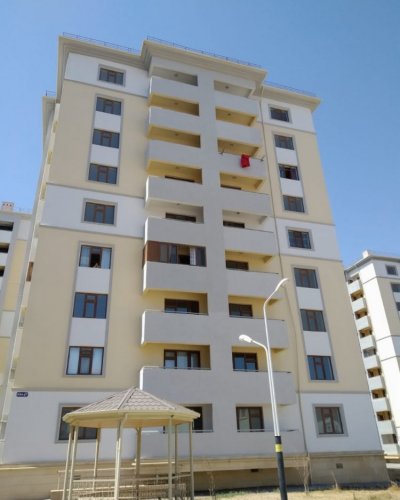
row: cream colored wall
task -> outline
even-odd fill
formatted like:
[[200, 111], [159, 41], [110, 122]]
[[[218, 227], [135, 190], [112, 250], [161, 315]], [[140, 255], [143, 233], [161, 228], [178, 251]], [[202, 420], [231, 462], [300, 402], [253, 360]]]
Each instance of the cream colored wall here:
[[8, 338], [0, 337], [0, 387], [2, 384], [2, 376], [4, 372], [6, 364], [9, 344], [9, 340]]
[[[264, 124], [263, 127], [267, 150], [267, 158], [269, 171], [271, 179], [275, 216], [279, 218], [288, 218], [296, 220], [310, 221], [320, 223], [332, 224], [333, 220], [320, 159], [316, 135], [314, 134], [282, 127], [275, 127]], [[297, 154], [299, 174], [303, 189], [304, 195], [304, 201], [306, 209], [306, 213], [289, 212], [284, 210], [281, 191], [278, 163], [276, 156], [276, 150], [274, 142], [274, 134], [294, 137], [295, 150]]]
[[[112, 193], [144, 197], [144, 188], [147, 175], [144, 162], [146, 145], [146, 127], [148, 112], [147, 99], [110, 90], [103, 89], [69, 81], [64, 81], [55, 143], [49, 182], [63, 185], [79, 187], [96, 191], [106, 191]], [[87, 180], [90, 152], [97, 95], [108, 98], [122, 101], [122, 131], [120, 139], [120, 148], [118, 184], [114, 185], [101, 183]]]

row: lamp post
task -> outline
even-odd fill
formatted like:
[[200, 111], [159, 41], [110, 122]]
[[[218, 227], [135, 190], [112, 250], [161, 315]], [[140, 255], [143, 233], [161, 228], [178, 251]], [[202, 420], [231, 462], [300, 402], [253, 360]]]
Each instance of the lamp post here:
[[263, 306], [263, 310], [266, 338], [266, 345], [256, 341], [247, 335], [240, 335], [239, 340], [257, 345], [263, 348], [266, 354], [268, 372], [268, 378], [270, 393], [274, 432], [275, 438], [275, 448], [278, 473], [279, 485], [281, 500], [287, 500], [287, 493], [282, 445], [277, 409], [272, 362], [267, 316], [267, 305], [280, 288], [288, 282], [288, 278], [283, 278], [278, 284], [272, 293], [265, 301]]

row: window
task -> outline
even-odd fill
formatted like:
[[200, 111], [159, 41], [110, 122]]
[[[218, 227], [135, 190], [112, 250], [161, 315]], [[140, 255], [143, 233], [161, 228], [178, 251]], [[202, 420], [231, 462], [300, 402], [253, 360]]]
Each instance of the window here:
[[236, 407], [237, 423], [237, 429], [239, 432], [254, 431], [264, 431], [262, 408], [260, 407]]
[[85, 206], [84, 221], [89, 222], [93, 222], [107, 224], [114, 224], [115, 206], [111, 205], [107, 205], [96, 203], [90, 202], [86, 202]]
[[398, 275], [396, 266], [388, 265], [386, 265], [386, 271], [388, 275]]
[[233, 363], [233, 370], [252, 371], [258, 371], [257, 355], [254, 353], [232, 353]]
[[111, 263], [111, 248], [96, 247], [94, 246], [82, 245], [81, 250], [79, 264], [80, 267], [100, 268], [105, 269], [110, 269]]
[[186, 313], [199, 314], [199, 302], [195, 301], [188, 300], [170, 299], [165, 299], [164, 311], [170, 313]]
[[164, 367], [167, 368], [190, 369], [196, 369], [200, 368], [200, 351], [166, 350], [164, 352]]
[[178, 177], [178, 176], [165, 175], [164, 178], [172, 180], [176, 180], [186, 182], [195, 183], [195, 180], [187, 178]]
[[223, 222], [223, 226], [227, 227], [244, 228], [245, 228], [245, 224], [243, 223], [233, 221], [229, 221], [225, 220]]
[[152, 241], [148, 241], [144, 249], [144, 261], [160, 262], [172, 264], [179, 264], [204, 267], [206, 266], [206, 262], [205, 247], [192, 247], [192, 246]]
[[7, 244], [0, 244], [0, 253], [8, 253], [9, 249], [9, 245]]
[[278, 135], [274, 135], [275, 146], [281, 148], [287, 149], [294, 150], [294, 145], [293, 138], [291, 137]]
[[86, 318], [90, 318], [105, 319], [107, 310], [107, 295], [103, 294], [79, 293], [75, 293], [74, 308], [73, 313], [73, 317]]
[[398, 311], [400, 312], [400, 302], [396, 302], [396, 306]]
[[283, 197], [285, 210], [299, 212], [304, 212], [304, 205], [303, 198], [299, 197], [290, 196], [284, 195]]
[[183, 221], [196, 222], [196, 217], [187, 215], [170, 213], [166, 213], [165, 216], [166, 219], [171, 219]]
[[294, 180], [299, 180], [298, 168], [296, 166], [292, 166], [283, 164], [279, 164], [279, 167], [280, 177], [283, 178]]
[[400, 283], [392, 283], [391, 286], [393, 293], [400, 293]]
[[326, 331], [323, 315], [323, 312], [319, 310], [315, 310], [301, 309], [301, 315], [303, 330], [308, 331]]
[[69, 352], [67, 370], [67, 375], [102, 375], [103, 353], [104, 349], [99, 347], [70, 347]]
[[327, 435], [344, 434], [341, 416], [340, 407], [315, 407], [315, 412], [317, 421], [318, 431], [318, 435]]
[[203, 408], [200, 406], [187, 406], [186, 408], [190, 410], [194, 411], [200, 414], [200, 417], [197, 418], [193, 420], [192, 424], [192, 428], [194, 432], [201, 432], [204, 430], [203, 421]]
[[394, 434], [383, 434], [382, 436], [381, 434], [382, 444], [397, 444], [398, 442], [397, 436]]
[[252, 307], [251, 305], [243, 304], [237, 304], [229, 303], [229, 315], [235, 317], [253, 317]]
[[289, 239], [289, 243], [290, 247], [298, 248], [311, 249], [311, 243], [310, 236], [309, 232], [306, 231], [288, 230]]
[[242, 270], [247, 271], [249, 270], [249, 266], [248, 262], [239, 261], [233, 260], [226, 260], [226, 268], [229, 269]]
[[316, 271], [312, 269], [294, 268], [295, 282], [297, 287], [313, 288], [319, 288], [317, 280]]
[[[61, 408], [60, 422], [59, 429], [58, 440], [64, 441], [69, 439], [69, 424], [63, 421], [63, 418], [66, 414], [79, 409], [81, 407], [75, 406], [67, 406]], [[78, 440], [93, 440], [97, 438], [97, 429], [93, 428], [88, 428], [80, 427], [78, 433]]]
[[274, 119], [282, 121], [289, 122], [289, 114], [288, 110], [282, 109], [280, 108], [270, 107], [270, 115], [272, 119]]
[[6, 222], [2, 221], [4, 222], [0, 222], [0, 231], [12, 231], [13, 229], [13, 223]]
[[100, 68], [99, 76], [99, 80], [120, 85], [123, 85], [124, 81], [124, 73], [119, 71], [112, 70], [104, 68]]
[[308, 356], [308, 360], [309, 370], [311, 380], [334, 380], [334, 377], [331, 362], [331, 356]]
[[116, 184], [117, 180], [117, 168], [103, 165], [95, 164], [91, 163], [89, 169], [89, 177], [88, 175], [89, 180], [94, 181], [105, 183]]
[[119, 148], [119, 138], [120, 134], [115, 132], [108, 131], [96, 129], [94, 129], [93, 134], [93, 138], [92, 142], [94, 145], [98, 145], [115, 148]]
[[97, 97], [96, 106], [96, 111], [117, 115], [121, 115], [121, 102], [119, 101], [115, 101], [113, 100], [100, 97]]
[[4, 276], [5, 268], [6, 267], [0, 267], [0, 277]]

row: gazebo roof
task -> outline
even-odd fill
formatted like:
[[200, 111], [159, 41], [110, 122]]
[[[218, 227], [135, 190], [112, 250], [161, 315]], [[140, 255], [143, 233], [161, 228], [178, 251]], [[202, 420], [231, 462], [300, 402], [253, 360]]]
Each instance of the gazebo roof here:
[[103, 428], [113, 428], [118, 426], [122, 419], [124, 419], [124, 427], [131, 427], [135, 428], [144, 427], [155, 427], [168, 425], [170, 421], [174, 424], [189, 423], [201, 415], [180, 405], [159, 398], [138, 388], [132, 388], [112, 395], [100, 401], [95, 402], [67, 414], [62, 419], [73, 426]]

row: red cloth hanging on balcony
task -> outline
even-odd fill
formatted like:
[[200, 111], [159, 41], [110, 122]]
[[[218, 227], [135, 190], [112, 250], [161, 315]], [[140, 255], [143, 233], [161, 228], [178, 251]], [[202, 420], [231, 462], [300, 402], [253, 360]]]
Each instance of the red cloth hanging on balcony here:
[[240, 164], [242, 168], [246, 168], [250, 166], [250, 156], [245, 154], [242, 154], [240, 160]]

